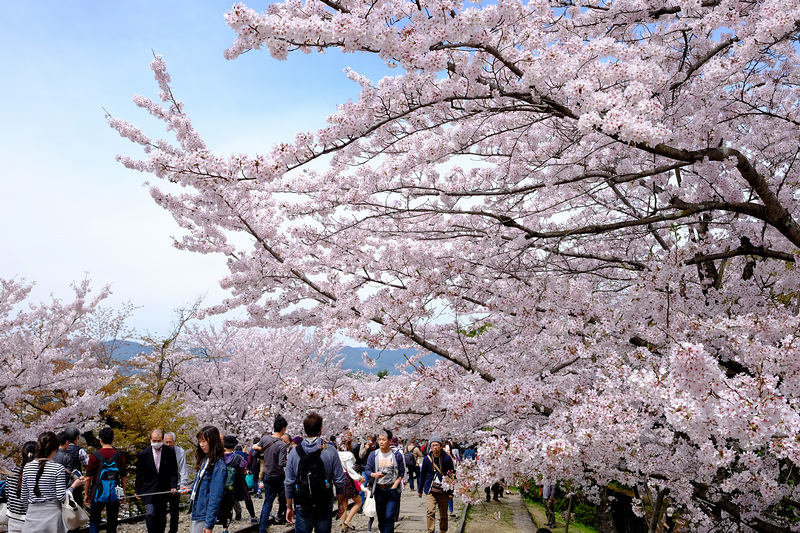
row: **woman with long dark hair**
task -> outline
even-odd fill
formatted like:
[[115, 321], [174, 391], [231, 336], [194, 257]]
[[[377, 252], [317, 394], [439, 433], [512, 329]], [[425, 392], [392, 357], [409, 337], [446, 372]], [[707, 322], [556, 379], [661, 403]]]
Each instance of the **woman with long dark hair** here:
[[48, 431], [39, 435], [34, 452], [34, 459], [24, 466], [21, 484], [21, 497], [27, 498], [28, 506], [25, 521], [20, 533], [65, 533], [66, 529], [63, 522], [61, 504], [67, 497], [66, 492], [82, 485], [86, 480], [82, 476], [75, 480], [69, 488], [66, 487], [65, 473], [64, 466], [52, 461], [59, 444], [56, 434]]
[[21, 448], [22, 462], [13, 469], [11, 474], [8, 478], [6, 487], [7, 501], [8, 531], [11, 533], [20, 533], [24, 524], [28, 506], [27, 498], [22, 493], [22, 478], [24, 466], [34, 459], [36, 441], [27, 441]]
[[224, 450], [218, 429], [213, 426], [205, 426], [197, 434], [198, 444], [196, 456], [198, 473], [193, 484], [191, 492], [191, 533], [211, 533], [216, 521], [223, 495], [226, 472], [226, 466], [224, 460]]

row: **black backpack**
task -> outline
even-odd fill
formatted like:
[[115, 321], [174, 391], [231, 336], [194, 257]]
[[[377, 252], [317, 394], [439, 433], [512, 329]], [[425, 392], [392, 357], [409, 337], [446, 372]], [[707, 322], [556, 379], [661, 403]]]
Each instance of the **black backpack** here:
[[82, 465], [79, 454], [82, 449], [81, 447], [73, 443], [67, 448], [66, 452], [67, 456], [66, 459], [65, 468], [71, 472], [75, 470], [82, 471]]
[[317, 509], [330, 504], [333, 497], [332, 484], [327, 477], [324, 464], [321, 458], [322, 448], [309, 454], [304, 451], [302, 443], [295, 448], [299, 457], [299, 462], [294, 487], [294, 500], [302, 506], [313, 509]]
[[415, 466], [416, 464], [416, 458], [413, 452], [414, 448], [410, 451], [406, 451], [404, 454], [404, 461], [407, 468], [411, 468]]
[[58, 448], [52, 460], [56, 463], [63, 465], [65, 470], [65, 478], [66, 486], [69, 486], [73, 481], [71, 471], [68, 466], [68, 456], [67, 451], [61, 448]]

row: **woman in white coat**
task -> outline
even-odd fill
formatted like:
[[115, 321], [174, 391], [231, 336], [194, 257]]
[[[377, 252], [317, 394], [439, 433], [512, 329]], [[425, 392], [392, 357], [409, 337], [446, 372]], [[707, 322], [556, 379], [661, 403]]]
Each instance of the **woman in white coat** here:
[[350, 510], [341, 516], [343, 533], [353, 529], [352, 520], [362, 506], [362, 500], [359, 493], [361, 489], [360, 484], [366, 479], [353, 469], [356, 462], [355, 457], [352, 452], [352, 444], [350, 440], [343, 438], [339, 447], [338, 454], [344, 470], [348, 475], [344, 489], [344, 496], [345, 500], [353, 500], [354, 504]]

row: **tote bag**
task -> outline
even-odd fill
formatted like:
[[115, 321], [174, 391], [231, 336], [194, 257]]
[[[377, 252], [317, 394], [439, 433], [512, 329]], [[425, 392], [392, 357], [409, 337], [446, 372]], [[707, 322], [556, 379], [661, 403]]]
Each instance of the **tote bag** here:
[[67, 491], [66, 498], [62, 504], [62, 519], [67, 530], [77, 529], [84, 526], [89, 523], [89, 516], [82, 507], [77, 504], [71, 491]]
[[373, 518], [377, 517], [376, 505], [374, 495], [374, 488], [375, 484], [374, 481], [372, 483], [368, 484], [365, 483], [362, 487], [364, 489], [366, 498], [363, 505], [363, 512], [365, 516]]

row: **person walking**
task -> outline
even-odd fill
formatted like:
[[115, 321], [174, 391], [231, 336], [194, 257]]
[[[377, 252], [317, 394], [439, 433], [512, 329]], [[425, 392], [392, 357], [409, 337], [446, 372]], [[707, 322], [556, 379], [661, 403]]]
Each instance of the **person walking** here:
[[363, 473], [367, 460], [370, 454], [377, 449], [377, 435], [370, 435], [365, 442], [356, 444], [352, 451], [355, 457], [356, 463], [354, 467], [355, 471], [359, 473]]
[[167, 508], [170, 495], [151, 493], [177, 492], [179, 478], [177, 461], [175, 451], [169, 446], [163, 447], [164, 432], [157, 428], [151, 432], [150, 438], [151, 446], [139, 453], [137, 463], [135, 486], [135, 491], [139, 498], [145, 506], [145, 522], [148, 533], [165, 533], [167, 517]]
[[[213, 426], [205, 426], [197, 434], [198, 445], [196, 453], [196, 467], [198, 471], [191, 489], [190, 504], [191, 523], [190, 528], [190, 533], [211, 533], [216, 523], [223, 496], [226, 474], [226, 466], [224, 460], [224, 449], [218, 429]], [[185, 495], [190, 489], [186, 488], [182, 490]]]
[[104, 427], [98, 433], [98, 437], [101, 447], [90, 456], [87, 468], [86, 481], [86, 487], [84, 499], [85, 503], [90, 509], [89, 533], [99, 533], [102, 511], [106, 509], [106, 532], [111, 533], [116, 533], [120, 506], [119, 497], [115, 495], [109, 499], [114, 501], [100, 502], [97, 497], [101, 487], [99, 482], [104, 463], [113, 462], [118, 474], [119, 485], [124, 493], [127, 475], [125, 454], [113, 447], [114, 432], [112, 428]]
[[[65, 468], [69, 473], [84, 472], [88, 465], [89, 459], [88, 455], [84, 448], [77, 444], [80, 437], [80, 431], [77, 426], [71, 425], [64, 430], [69, 444], [66, 450], [67, 459], [65, 464]], [[75, 488], [74, 495], [77, 502], [83, 502], [83, 486]]]
[[336, 450], [321, 439], [323, 418], [317, 413], [312, 411], [304, 418], [303, 425], [306, 436], [290, 453], [287, 459], [285, 485], [287, 505], [286, 518], [288, 523], [295, 523], [295, 533], [330, 533], [333, 515], [332, 508], [334, 492], [338, 501], [338, 517], [344, 514], [347, 507], [343, 493], [346, 476]]
[[22, 479], [24, 467], [34, 459], [36, 445], [36, 441], [28, 441], [23, 444], [21, 450], [22, 460], [19, 466], [15, 467], [8, 478], [6, 486], [7, 504], [6, 514], [8, 518], [8, 533], [20, 533], [24, 524], [28, 505], [27, 497], [22, 494]]
[[[443, 451], [450, 457], [454, 464], [460, 463], [460, 456], [458, 455], [458, 451], [453, 445], [453, 441], [447, 438], [443, 444]], [[452, 497], [448, 502], [448, 507], [451, 517], [455, 518], [456, 516], [454, 513], [454, 503]]]
[[361, 488], [360, 484], [366, 479], [353, 469], [355, 462], [355, 458], [351, 450], [352, 444], [350, 440], [343, 437], [340, 444], [338, 453], [343, 469], [347, 475], [344, 488], [344, 498], [346, 503], [352, 499], [354, 504], [349, 510], [341, 516], [342, 526], [343, 533], [353, 529], [352, 520], [362, 506], [362, 499], [360, 494]]
[[542, 487], [542, 500], [544, 504], [547, 522], [546, 526], [551, 527], [556, 527], [555, 502], [556, 488], [556, 484], [549, 480], [546, 480]]
[[259, 442], [252, 447], [261, 454], [263, 459], [262, 481], [264, 485], [264, 500], [259, 519], [259, 533], [266, 533], [270, 521], [273, 502], [278, 498], [278, 508], [276, 518], [272, 519], [275, 524], [285, 524], [287, 507], [284, 484], [285, 480], [285, 471], [287, 456], [287, 446], [283, 439], [288, 424], [282, 415], [277, 414], [273, 424], [273, 435], [264, 435]]
[[[233, 435], [225, 435], [224, 440], [224, 460], [226, 464], [226, 485], [220, 511], [220, 519], [226, 532], [229, 523], [232, 522], [234, 509], [236, 514], [235, 519], [240, 521], [242, 517], [242, 510], [240, 502], [244, 501], [249, 514], [252, 524], [259, 523], [255, 516], [254, 507], [245, 483], [245, 471], [247, 464], [246, 458], [238, 454], [235, 449], [238, 445], [238, 439]], [[233, 468], [233, 477], [228, 475], [227, 470]]]
[[[69, 440], [67, 431], [62, 431], [56, 434], [59, 441], [59, 446], [53, 458], [53, 461], [63, 465], [65, 469], [65, 481], [68, 486], [73, 480], [73, 469], [69, 468], [71, 462], [77, 461], [80, 466], [79, 451], [71, 458], [67, 451], [72, 445]], [[76, 451], [79, 447], [75, 447]]]
[[392, 431], [383, 428], [378, 434], [378, 449], [371, 453], [366, 463], [364, 473], [365, 477], [375, 479], [374, 494], [379, 529], [380, 533], [393, 533], [396, 515], [400, 500], [400, 491], [399, 487], [405, 474], [405, 465], [403, 457], [399, 450], [392, 451], [391, 447]]
[[[164, 445], [171, 447], [175, 452], [178, 469], [178, 485], [182, 492], [188, 485], [188, 468], [185, 450], [181, 447], [176, 445], [176, 434], [173, 432], [168, 432], [164, 434]], [[177, 492], [169, 496], [168, 508], [169, 520], [169, 533], [177, 533], [179, 522], [180, 503], [181, 493]]]
[[405, 447], [404, 458], [405, 463], [408, 474], [408, 480], [409, 486], [412, 491], [415, 490], [414, 481], [415, 477], [417, 479], [417, 483], [419, 483], [420, 470], [418, 462], [423, 455], [418, 445], [414, 440]]
[[421, 468], [418, 483], [418, 497], [426, 496], [426, 505], [427, 529], [428, 533], [435, 533], [435, 517], [437, 508], [439, 513], [439, 533], [446, 533], [448, 529], [448, 505], [453, 497], [452, 491], [444, 491], [443, 484], [446, 477], [454, 474], [455, 468], [451, 457], [442, 451], [442, 438], [433, 435], [429, 441], [429, 448], [430, 454], [424, 457]]
[[78, 478], [67, 488], [65, 481], [64, 466], [51, 461], [59, 446], [58, 438], [55, 433], [49, 431], [40, 434], [37, 440], [34, 456], [34, 460], [26, 464], [23, 472], [21, 490], [21, 496], [27, 500], [28, 506], [21, 533], [65, 533], [66, 529], [62, 517], [62, 502], [67, 498], [67, 492], [83, 485], [86, 479], [82, 476]]

